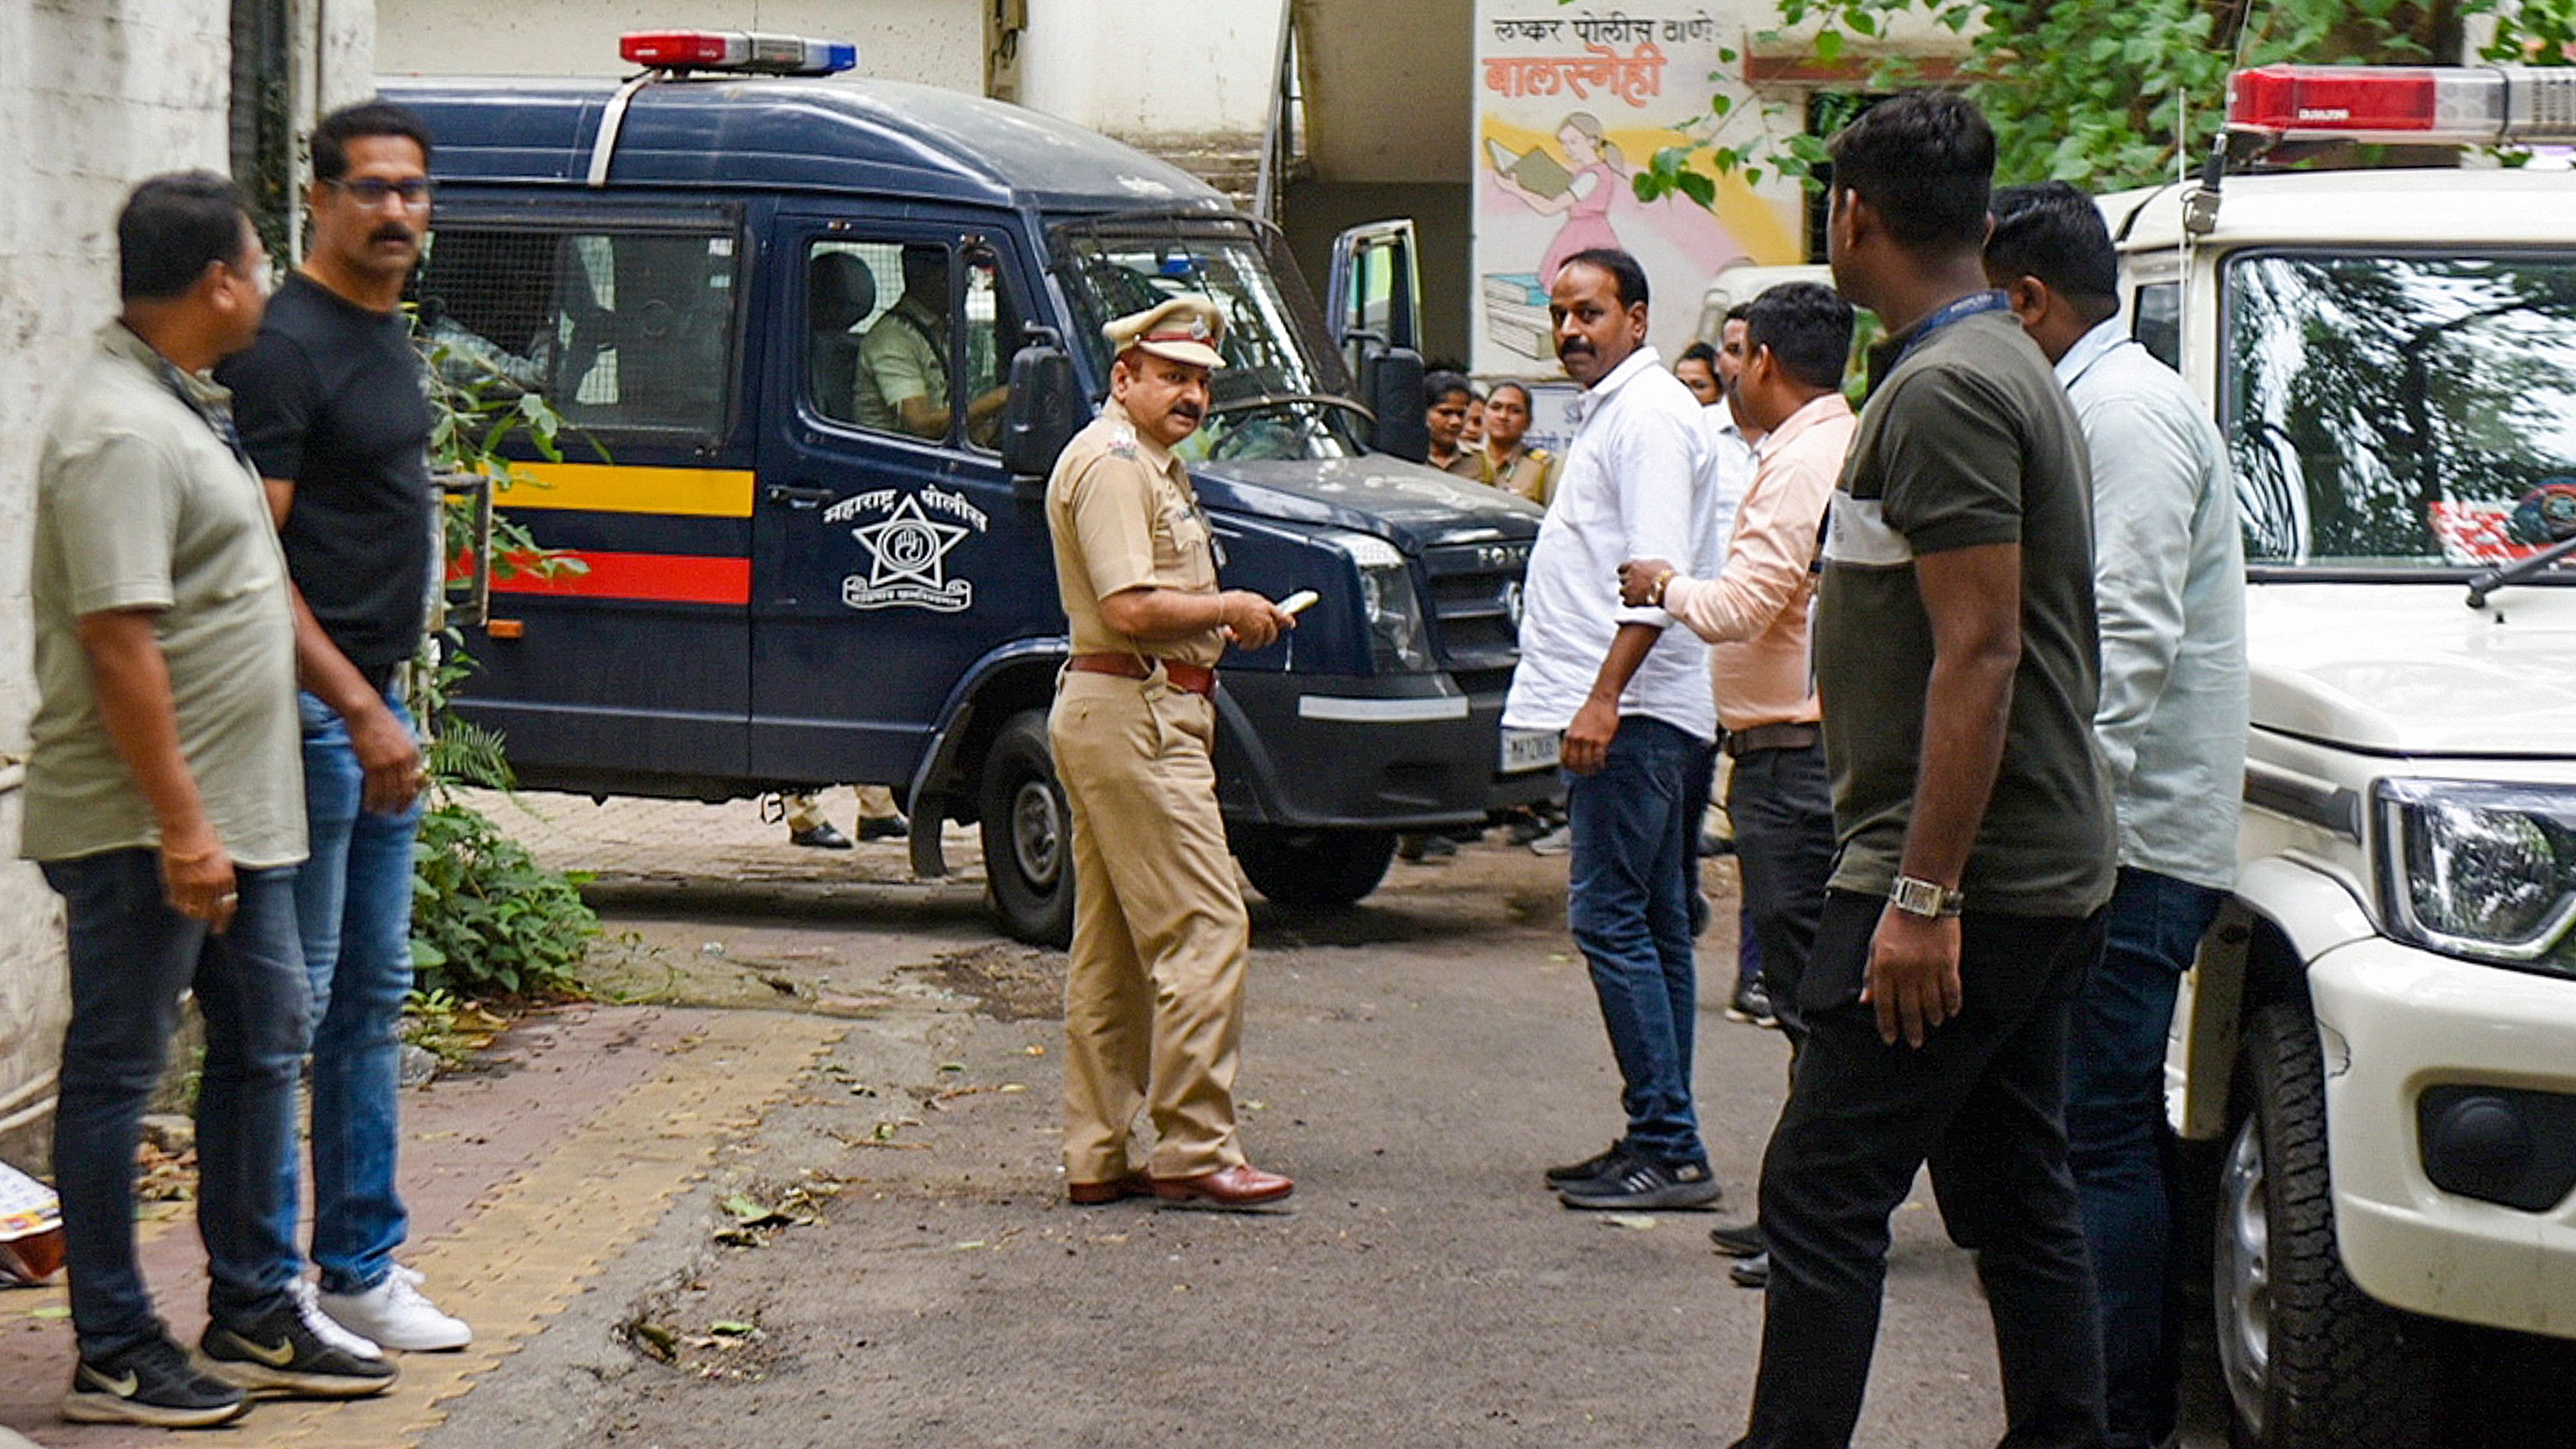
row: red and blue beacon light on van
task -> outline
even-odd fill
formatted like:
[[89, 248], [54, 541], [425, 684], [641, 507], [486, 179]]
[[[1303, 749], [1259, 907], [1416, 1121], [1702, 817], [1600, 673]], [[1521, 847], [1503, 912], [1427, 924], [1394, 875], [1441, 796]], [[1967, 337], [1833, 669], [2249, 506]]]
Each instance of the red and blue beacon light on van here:
[[2273, 65], [2235, 72], [2230, 79], [2226, 127], [2256, 143], [2336, 141], [2423, 145], [2497, 145], [2576, 142], [2576, 69], [2520, 66], [2417, 67]]
[[856, 46], [849, 42], [817, 40], [790, 35], [734, 31], [666, 30], [628, 33], [620, 37], [620, 56], [630, 63], [658, 70], [682, 72], [694, 71], [781, 76], [826, 76], [855, 69], [858, 61]]

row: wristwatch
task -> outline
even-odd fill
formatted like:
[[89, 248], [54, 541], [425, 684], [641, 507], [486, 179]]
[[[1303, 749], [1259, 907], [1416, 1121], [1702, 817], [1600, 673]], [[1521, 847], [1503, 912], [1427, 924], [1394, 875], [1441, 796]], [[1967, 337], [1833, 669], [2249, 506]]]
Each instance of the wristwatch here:
[[1897, 910], [1923, 918], [1959, 916], [1964, 906], [1964, 893], [1918, 877], [1899, 875], [1892, 884], [1888, 896], [1890, 902]]

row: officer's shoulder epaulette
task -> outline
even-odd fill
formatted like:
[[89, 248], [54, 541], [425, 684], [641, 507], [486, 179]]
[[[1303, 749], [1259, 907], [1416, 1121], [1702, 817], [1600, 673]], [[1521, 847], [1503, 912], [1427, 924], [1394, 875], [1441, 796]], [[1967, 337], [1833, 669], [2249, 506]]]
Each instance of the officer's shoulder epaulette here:
[[1142, 456], [1138, 439], [1132, 426], [1123, 423], [1113, 426], [1109, 438], [1109, 451], [1122, 458], [1132, 461], [1141, 461]]

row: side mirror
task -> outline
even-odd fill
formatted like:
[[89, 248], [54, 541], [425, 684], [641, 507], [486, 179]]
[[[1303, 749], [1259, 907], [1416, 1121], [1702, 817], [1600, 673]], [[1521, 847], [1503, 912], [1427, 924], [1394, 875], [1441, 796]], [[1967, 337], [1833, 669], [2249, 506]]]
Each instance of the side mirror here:
[[1015, 479], [1047, 479], [1065, 446], [1091, 418], [1070, 358], [1060, 346], [1038, 343], [1021, 348], [1012, 359], [1009, 375], [1009, 394], [1003, 414], [1000, 450], [1003, 463]]
[[1415, 462], [1427, 461], [1429, 442], [1423, 394], [1426, 372], [1422, 356], [1409, 348], [1369, 345], [1363, 356], [1360, 381], [1363, 399], [1371, 409], [1375, 419], [1371, 445], [1377, 451]]

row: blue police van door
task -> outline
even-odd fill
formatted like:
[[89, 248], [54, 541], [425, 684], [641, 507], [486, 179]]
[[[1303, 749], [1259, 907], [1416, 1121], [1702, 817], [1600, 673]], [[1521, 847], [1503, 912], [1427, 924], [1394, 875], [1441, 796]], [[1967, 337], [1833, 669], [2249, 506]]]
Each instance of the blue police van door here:
[[461, 190], [442, 206], [431, 254], [415, 284], [420, 323], [444, 387], [504, 410], [526, 393], [543, 397], [563, 423], [558, 463], [519, 447], [526, 484], [501, 490], [496, 505], [575, 564], [547, 571], [496, 560], [490, 626], [466, 642], [479, 669], [463, 685], [462, 712], [504, 733], [523, 779], [578, 788], [613, 788], [647, 778], [720, 782], [741, 777], [747, 751], [755, 390], [737, 360], [760, 342], [739, 296], [751, 232], [739, 205], [552, 201], [542, 208]]
[[977, 660], [1013, 641], [1061, 635], [1043, 512], [1035, 500], [1017, 499], [995, 452], [1010, 355], [1019, 343], [1030, 281], [1007, 238], [966, 224], [790, 213], [779, 216], [768, 271], [772, 345], [755, 494], [751, 755], [753, 772], [781, 782], [908, 784], [946, 703]]

